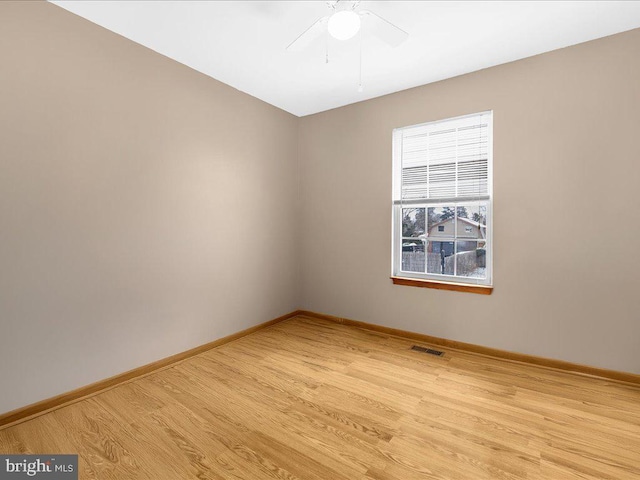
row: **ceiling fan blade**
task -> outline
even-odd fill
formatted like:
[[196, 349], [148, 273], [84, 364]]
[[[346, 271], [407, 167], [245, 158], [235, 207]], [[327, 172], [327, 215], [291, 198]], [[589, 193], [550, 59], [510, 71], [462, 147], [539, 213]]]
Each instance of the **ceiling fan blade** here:
[[328, 16], [324, 16], [318, 20], [299, 36], [290, 44], [286, 48], [287, 51], [301, 51], [307, 48], [311, 43], [325, 32], [326, 32]]
[[365, 17], [370, 29], [370, 31], [380, 39], [392, 47], [396, 47], [406, 40], [408, 33], [385, 19], [370, 11], [366, 10], [358, 12]]

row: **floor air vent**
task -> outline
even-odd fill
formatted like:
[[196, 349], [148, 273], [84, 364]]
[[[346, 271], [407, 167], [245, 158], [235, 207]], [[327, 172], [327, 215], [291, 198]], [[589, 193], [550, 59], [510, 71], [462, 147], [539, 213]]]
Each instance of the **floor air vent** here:
[[435, 350], [428, 348], [414, 345], [410, 348], [413, 350], [418, 351], [429, 354], [437, 356], [443, 356], [445, 352], [441, 351]]

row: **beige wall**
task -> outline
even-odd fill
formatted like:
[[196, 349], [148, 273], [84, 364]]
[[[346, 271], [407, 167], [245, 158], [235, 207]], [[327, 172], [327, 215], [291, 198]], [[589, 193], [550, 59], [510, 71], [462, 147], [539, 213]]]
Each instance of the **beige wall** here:
[[0, 2], [0, 413], [64, 392], [210, 341], [294, 310], [297, 306], [294, 221], [298, 119], [56, 7], [42, 2]]
[[[301, 308], [487, 346], [626, 371], [640, 373], [640, 297], [638, 293], [640, 220], [640, 29], [308, 117], [300, 120], [300, 158], [303, 223], [300, 227], [302, 285]], [[494, 110], [494, 294], [487, 296], [392, 285], [389, 279], [391, 231], [391, 129], [486, 110]], [[605, 239], [598, 239], [596, 225], [611, 225]], [[576, 221], [585, 226], [580, 232], [575, 229]]]

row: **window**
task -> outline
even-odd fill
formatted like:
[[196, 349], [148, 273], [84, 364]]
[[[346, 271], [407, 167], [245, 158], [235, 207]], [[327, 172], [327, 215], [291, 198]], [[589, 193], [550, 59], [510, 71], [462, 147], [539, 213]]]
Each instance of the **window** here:
[[492, 262], [492, 111], [396, 129], [393, 133], [393, 260], [392, 275], [403, 279], [428, 280], [457, 284], [490, 286], [492, 282], [491, 270]]

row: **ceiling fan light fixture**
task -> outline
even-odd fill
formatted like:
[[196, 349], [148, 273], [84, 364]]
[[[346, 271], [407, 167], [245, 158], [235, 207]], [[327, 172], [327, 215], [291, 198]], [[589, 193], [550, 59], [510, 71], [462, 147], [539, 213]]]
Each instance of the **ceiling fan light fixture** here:
[[349, 10], [343, 10], [335, 13], [328, 19], [328, 30], [331, 36], [338, 40], [347, 40], [355, 36], [361, 28], [361, 20], [359, 15], [353, 11]]

